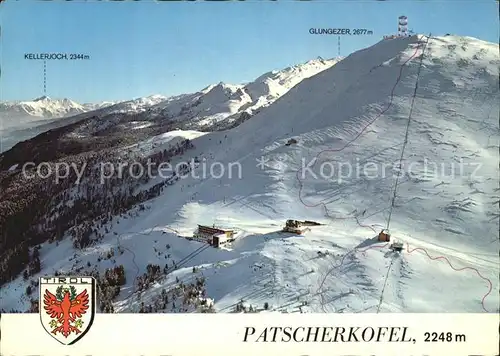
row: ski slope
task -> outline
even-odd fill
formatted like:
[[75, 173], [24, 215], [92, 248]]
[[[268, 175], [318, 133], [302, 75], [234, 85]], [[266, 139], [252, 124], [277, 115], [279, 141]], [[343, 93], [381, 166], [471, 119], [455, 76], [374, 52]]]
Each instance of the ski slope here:
[[[352, 54], [334, 66], [302, 81], [266, 109], [235, 128], [225, 132], [203, 133], [177, 131], [137, 145], [136, 149], [145, 152], [154, 148], [153, 142], [164, 144], [179, 137], [190, 137], [196, 148], [179, 159], [185, 161], [197, 156], [208, 166], [215, 161], [232, 170], [217, 178], [203, 173], [204, 165], [198, 165], [196, 177], [188, 176], [148, 203], [148, 209], [134, 217], [121, 218], [99, 244], [81, 251], [74, 250], [69, 238], [58, 244], [43, 244], [40, 251], [43, 274], [72, 270], [88, 264], [103, 270], [117, 264], [126, 265], [127, 284], [116, 301], [115, 310], [119, 312], [137, 312], [141, 302], [149, 303], [161, 290], [203, 274], [206, 279], [208, 296], [213, 299], [217, 312], [231, 312], [240, 300], [261, 310], [266, 302], [272, 311], [291, 312], [498, 312], [499, 191], [499, 141], [498, 46], [468, 37], [438, 37], [415, 36], [384, 41]], [[237, 239], [228, 248], [216, 249], [183, 237], [192, 235], [198, 223], [238, 229]], [[164, 264], [167, 253], [180, 267], [144, 293], [134, 293], [132, 283], [135, 277], [145, 272], [147, 263]], [[1, 288], [2, 308], [23, 310], [29, 307], [29, 299], [25, 294], [26, 282], [20, 277]], [[325, 223], [300, 236], [278, 233], [286, 219], [311, 220]], [[374, 239], [380, 229], [389, 226], [393, 239], [404, 243], [404, 251], [398, 254]], [[114, 261], [100, 258], [109, 250], [119, 248], [126, 252], [114, 256]], [[295, 145], [284, 145], [292, 137], [299, 142]], [[371, 169], [356, 170], [369, 162]]]

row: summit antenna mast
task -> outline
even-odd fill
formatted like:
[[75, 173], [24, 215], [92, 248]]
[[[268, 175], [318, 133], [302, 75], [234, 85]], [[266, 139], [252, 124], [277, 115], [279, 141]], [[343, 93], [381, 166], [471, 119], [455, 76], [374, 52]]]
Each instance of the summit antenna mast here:
[[407, 37], [408, 35], [408, 30], [407, 26], [408, 24], [408, 20], [407, 16], [401, 15], [403, 16], [399, 16], [398, 21], [398, 36], [401, 37]]

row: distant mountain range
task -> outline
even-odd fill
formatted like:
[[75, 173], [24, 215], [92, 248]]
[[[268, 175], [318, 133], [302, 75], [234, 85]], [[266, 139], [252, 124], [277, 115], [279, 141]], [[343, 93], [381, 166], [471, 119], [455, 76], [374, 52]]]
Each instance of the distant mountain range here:
[[47, 96], [43, 96], [30, 101], [13, 101], [0, 103], [0, 114], [7, 119], [11, 118], [24, 117], [44, 118], [49, 119], [58, 118], [76, 115], [82, 113], [98, 109], [115, 104], [112, 102], [104, 102], [96, 104], [89, 103], [81, 104], [66, 98], [62, 99], [52, 99]]
[[[210, 130], [230, 127], [238, 124], [272, 103], [300, 82], [332, 66], [340, 60], [339, 58], [325, 60], [318, 58], [304, 63], [266, 73], [249, 83], [234, 85], [221, 82], [207, 87], [198, 92], [169, 97], [156, 95], [120, 102], [104, 102], [96, 104], [89, 103], [81, 104], [69, 99], [52, 99], [46, 96], [29, 101], [16, 101], [0, 103], [0, 115], [2, 122], [0, 129], [0, 152], [4, 152], [19, 142], [28, 139], [48, 130], [71, 124], [90, 117], [98, 117], [100, 122], [94, 124], [94, 134], [104, 127], [108, 130], [114, 125], [107, 121], [105, 117], [113, 117], [113, 122], [120, 125], [124, 129], [151, 127], [155, 121], [174, 121], [183, 128], [202, 130]], [[119, 121], [117, 115], [122, 115]]]

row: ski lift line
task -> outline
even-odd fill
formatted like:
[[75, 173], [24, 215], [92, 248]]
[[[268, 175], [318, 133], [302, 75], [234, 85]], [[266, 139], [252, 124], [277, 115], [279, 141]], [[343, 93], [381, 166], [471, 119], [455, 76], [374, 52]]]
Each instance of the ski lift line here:
[[223, 311], [231, 308], [237, 305], [242, 300], [244, 301], [245, 299], [252, 298], [269, 289], [269, 284], [273, 282], [266, 282], [268, 283], [264, 284], [262, 288], [255, 290], [240, 298], [241, 299], [237, 302], [220, 309], [219, 310], [219, 311]]
[[[412, 96], [408, 118], [406, 127], [404, 140], [399, 161], [399, 167], [398, 174], [395, 181], [393, 193], [386, 226], [387, 231], [389, 231], [390, 223], [397, 193], [397, 191], [400, 175], [401, 177], [401, 167], [404, 155], [404, 152], [408, 142], [411, 119], [417, 94], [418, 86], [421, 70], [423, 63], [424, 54], [430, 39], [432, 35], [427, 36], [426, 41], [422, 48], [422, 52], [420, 58], [414, 90]], [[383, 287], [381, 291], [379, 302], [377, 309], [377, 314], [379, 313], [383, 298], [389, 274], [391, 270], [394, 260], [393, 258], [387, 270], [385, 278]]]
[[[180, 264], [176, 264], [177, 268], [169, 268], [166, 273], [167, 275], [172, 272], [182, 267], [191, 260], [198, 255], [203, 252], [211, 246], [209, 245], [205, 245], [207, 246], [202, 246], [194, 251], [192, 252], [181, 260]], [[190, 279], [192, 279], [191, 276], [186, 277], [188, 278], [184, 278], [180, 280], [179, 279], [179, 283], [183, 283]], [[122, 301], [126, 301], [132, 298], [135, 294], [133, 292], [132, 294], [122, 300]], [[138, 274], [136, 277], [137, 278]]]
[[187, 263], [204, 251], [211, 247], [211, 246], [207, 244], [200, 247], [195, 250], [176, 263], [174, 264], [173, 268], [167, 268], [167, 274], [172, 272], [182, 267]]
[[[486, 312], [489, 312], [484, 304], [486, 299], [492, 291], [493, 287], [491, 280], [481, 274], [477, 268], [467, 266], [460, 268], [454, 267], [447, 257], [441, 255], [433, 257], [428, 253], [426, 249], [420, 247], [412, 248], [411, 250], [409, 243], [406, 243], [406, 252], [410, 254], [416, 251], [420, 251], [428, 257], [431, 261], [441, 260], [445, 261], [449, 265], [452, 270], [456, 272], [460, 272], [468, 270], [475, 272], [478, 276], [478, 277], [487, 282], [488, 286], [488, 291], [484, 295], [481, 300], [482, 309]], [[336, 269], [340, 268], [344, 263], [346, 257], [358, 249], [353, 249], [345, 254], [342, 258], [340, 263], [336, 266], [329, 270], [323, 279], [318, 290], [318, 291], [322, 288], [325, 281], [329, 274], [330, 274]], [[389, 245], [388, 243], [380, 246], [375, 245], [367, 248], [363, 250], [358, 250], [363, 253], [374, 248], [383, 248]], [[321, 292], [317, 292], [317, 294], [321, 294]]]
[[[409, 243], [406, 243], [406, 252], [410, 254], [416, 251], [421, 251], [428, 258], [433, 261], [442, 260], [446, 262], [452, 270], [456, 272], [460, 272], [468, 270], [472, 271], [476, 273], [478, 277], [487, 282], [488, 286], [488, 291], [484, 295], [481, 300], [482, 309], [486, 312], [489, 312], [485, 306], [485, 301], [487, 297], [491, 294], [493, 288], [493, 284], [490, 279], [482, 275], [480, 271], [473, 267], [466, 266], [461, 268], [457, 268], [451, 263], [447, 257], [441, 255], [433, 257], [428, 253], [426, 249], [419, 247], [414, 248], [410, 248]], [[344, 263], [346, 257], [354, 252], [359, 251], [363, 253], [374, 248], [383, 248], [389, 245], [388, 243], [380, 246], [375, 245], [367, 248], [363, 250], [354, 249], [346, 253], [342, 258], [340, 263], [329, 270], [321, 282], [317, 294], [321, 294], [320, 290], [325, 282], [327, 277], [336, 269], [340, 268]]]
[[[184, 267], [186, 263], [187, 263], [210, 247], [210, 245], [206, 245], [208, 246], [202, 246], [193, 252], [197, 252], [189, 258], [188, 259], [184, 259], [184, 261], [179, 264], [175, 264], [176, 268], [168, 268], [166, 274], [167, 275], [172, 272], [180, 268]], [[189, 274], [186, 278], [180, 279], [179, 278], [179, 283], [183, 283], [189, 280], [194, 279]]]
[[395, 181], [392, 199], [391, 202], [391, 207], [389, 211], [386, 228], [389, 229], [393, 210], [396, 198], [398, 185], [401, 174], [401, 167], [404, 155], [404, 152], [408, 142], [410, 125], [416, 97], [417, 95], [418, 85], [420, 77], [421, 69], [423, 65], [423, 60], [425, 51], [430, 40], [431, 36], [429, 35], [422, 49], [419, 65], [417, 72], [417, 76], [414, 89], [412, 96], [405, 134], [404, 141], [399, 161], [399, 167], [398, 174]]
[[[195, 280], [198, 277], [194, 277], [190, 275], [184, 277], [177, 282], [175, 283], [178, 284], [182, 283], [184, 284], [189, 281]], [[141, 300], [141, 295], [136, 295], [132, 294], [126, 298], [122, 299], [121, 302], [125, 302], [132, 298], [134, 296], [139, 297], [136, 299]], [[134, 307], [132, 306], [134, 305], [129, 303], [128, 307]], [[202, 274], [203, 276], [203, 273]], [[154, 295], [153, 296], [154, 298]]]
[[395, 260], [395, 258], [393, 258], [387, 270], [386, 276], [385, 277], [384, 282], [381, 293], [376, 313], [378, 314], [380, 310], [381, 305], [383, 301], [383, 297], [387, 283], [388, 277], [391, 270], [393, 264]]
[[[319, 156], [327, 152], [341, 152], [351, 144], [361, 137], [361, 136], [368, 128], [370, 126], [383, 115], [392, 107], [394, 99], [395, 90], [400, 81], [401, 81], [403, 70], [407, 63], [411, 61], [417, 54], [420, 48], [417, 46], [414, 52], [400, 67], [399, 74], [394, 85], [391, 90], [389, 103], [385, 109], [383, 110], [364, 126], [362, 130], [353, 138], [347, 142], [344, 146], [339, 149], [327, 149], [319, 152], [316, 156], [316, 162]], [[296, 178], [299, 183], [299, 199], [304, 206], [309, 207], [316, 207], [325, 204], [320, 203], [313, 205], [308, 204], [304, 202], [301, 195], [303, 187], [303, 183], [299, 177], [299, 173], [302, 171], [299, 169], [296, 174]]]
[[[414, 53], [401, 65], [399, 74], [397, 79], [391, 91], [390, 100], [388, 106], [366, 125], [364, 127], [356, 136], [345, 144], [342, 148], [338, 149], [330, 149], [324, 150], [320, 152], [316, 155], [316, 161], [321, 154], [325, 152], [339, 152], [343, 150], [358, 139], [367, 128], [371, 125], [386, 112], [389, 110], [393, 103], [395, 90], [401, 79], [403, 70], [406, 64], [415, 57], [419, 50], [421, 46], [417, 46]], [[299, 175], [300, 170], [298, 170], [296, 176], [299, 186], [299, 199], [304, 206], [308, 207], [312, 207], [323, 206], [325, 213], [328, 217], [331, 217], [329, 213], [326, 205], [324, 202], [320, 202], [314, 205], [309, 205], [304, 202], [301, 195], [303, 187], [303, 184], [298, 175]], [[356, 218], [358, 224], [362, 227], [369, 228], [374, 231], [373, 227], [370, 227], [366, 225], [361, 225]], [[345, 217], [343, 219], [347, 219], [350, 217]]]
[[[132, 256], [132, 262], [136, 268], [136, 275], [134, 279], [134, 283], [138, 277], [140, 273], [140, 269], [135, 260], [136, 256], [134, 252], [128, 248], [124, 247], [120, 244], [120, 237], [126, 234], [130, 234], [130, 233], [134, 234], [149, 235], [153, 232], [156, 227], [161, 226], [158, 224], [149, 229], [148, 233], [140, 232], [127, 232], [120, 234], [117, 238], [117, 245], [122, 248], [128, 251]], [[190, 253], [181, 259], [177, 265], [177, 267], [182, 266], [196, 256], [211, 246], [209, 245], [203, 245]], [[131, 298], [134, 294], [132, 294], [122, 300], [125, 301]], [[172, 270], [167, 269], [167, 273], [172, 272], [175, 268]]]

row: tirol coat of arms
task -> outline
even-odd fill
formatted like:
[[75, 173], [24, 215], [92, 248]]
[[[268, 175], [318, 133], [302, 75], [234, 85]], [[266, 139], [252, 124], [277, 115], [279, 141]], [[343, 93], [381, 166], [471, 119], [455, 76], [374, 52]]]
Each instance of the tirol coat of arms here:
[[66, 345], [70, 345], [75, 343], [83, 337], [89, 330], [93, 322], [95, 314], [95, 279], [92, 277], [40, 277], [40, 300], [39, 304], [41, 321], [44, 328], [50, 335], [61, 343]]

